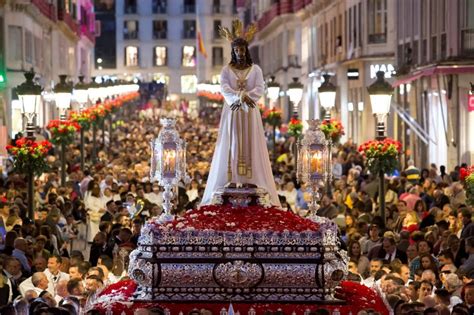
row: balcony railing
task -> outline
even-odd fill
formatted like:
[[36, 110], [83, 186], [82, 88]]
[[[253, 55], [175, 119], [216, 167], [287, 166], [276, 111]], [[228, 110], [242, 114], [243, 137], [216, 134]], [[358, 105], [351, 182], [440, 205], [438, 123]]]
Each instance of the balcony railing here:
[[73, 32], [77, 34], [79, 34], [79, 27], [77, 23], [67, 11], [63, 8], [59, 7], [58, 10], [58, 16], [57, 14], [58, 20], [59, 20], [64, 22], [71, 30]]
[[152, 9], [153, 14], [166, 14], [167, 12], [167, 6], [162, 6], [154, 5], [153, 4]]
[[167, 39], [167, 31], [154, 31], [153, 34], [153, 39]]
[[462, 54], [466, 55], [470, 55], [474, 54], [474, 29], [466, 29], [461, 31], [461, 43], [462, 47], [461, 48]]
[[371, 44], [377, 44], [386, 43], [386, 33], [378, 33], [374, 34], [369, 34], [368, 39], [368, 43]]
[[129, 5], [124, 7], [124, 14], [136, 14], [137, 12], [137, 6], [135, 5]]
[[194, 30], [186, 30], [182, 31], [182, 38], [185, 39], [195, 39], [196, 37], [196, 31]]
[[182, 13], [185, 14], [195, 13], [196, 11], [196, 6], [194, 5], [183, 5], [182, 8]]
[[124, 32], [123, 36], [124, 40], [134, 40], [138, 39], [138, 31], [130, 31], [128, 32]]
[[48, 3], [48, 1], [44, 0], [31, 0], [31, 3], [38, 8], [40, 12], [48, 18], [53, 21], [57, 21], [56, 12], [56, 7], [52, 4]]
[[212, 8], [212, 13], [215, 14], [221, 14], [225, 13], [225, 6], [223, 5], [213, 5]]

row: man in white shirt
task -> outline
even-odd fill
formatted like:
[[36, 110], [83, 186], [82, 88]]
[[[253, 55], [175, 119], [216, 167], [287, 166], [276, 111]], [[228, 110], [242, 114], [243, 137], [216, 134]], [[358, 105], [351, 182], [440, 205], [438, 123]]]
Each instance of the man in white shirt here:
[[19, 286], [19, 290], [22, 296], [25, 297], [26, 292], [31, 290], [32, 291], [36, 292], [39, 296], [43, 291], [47, 291], [51, 293], [52, 293], [52, 287], [49, 286], [48, 278], [46, 276], [44, 272], [36, 272], [29, 278], [22, 282]]
[[157, 205], [161, 205], [163, 201], [162, 192], [161, 193], [158, 184], [154, 183], [152, 187], [152, 192], [148, 193], [145, 194], [145, 198], [150, 202]]
[[69, 274], [60, 271], [60, 268], [62, 263], [62, 259], [61, 257], [57, 255], [52, 255], [48, 260], [48, 267], [44, 272], [47, 278], [50, 285], [53, 289], [53, 296], [57, 295], [56, 294], [56, 287], [59, 281], [62, 280], [69, 280]]

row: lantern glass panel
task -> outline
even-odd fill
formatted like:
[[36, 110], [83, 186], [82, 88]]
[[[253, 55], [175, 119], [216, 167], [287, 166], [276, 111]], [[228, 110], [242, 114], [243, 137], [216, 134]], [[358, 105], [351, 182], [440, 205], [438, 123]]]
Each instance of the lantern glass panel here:
[[268, 97], [274, 102], [278, 99], [280, 90], [280, 87], [276, 86], [272, 87], [268, 87], [267, 89]]
[[324, 150], [325, 152], [323, 145], [319, 144], [311, 144], [309, 150], [308, 149], [309, 160], [310, 162], [309, 167], [310, 177], [313, 179], [322, 179], [324, 175]]
[[24, 95], [19, 95], [19, 98], [22, 103], [23, 109], [23, 113], [26, 114], [35, 114], [37, 105], [39, 103], [41, 95], [26, 94]]
[[61, 93], [55, 93], [55, 99], [56, 105], [59, 109], [66, 110], [70, 108], [71, 97], [71, 93], [63, 93], [59, 92]]
[[385, 115], [389, 113], [390, 109], [391, 99], [392, 95], [390, 94], [371, 94], [370, 97], [373, 114], [378, 115]]
[[161, 161], [162, 167], [162, 173], [164, 178], [176, 178], [178, 157], [177, 150], [177, 145], [174, 143], [164, 143], [163, 146], [162, 157]]
[[74, 90], [74, 97], [77, 102], [81, 104], [83, 104], [87, 103], [88, 97], [88, 91], [85, 89], [78, 89]]
[[336, 92], [330, 91], [324, 91], [326, 92], [321, 92], [320, 91], [319, 96], [321, 103], [321, 105], [326, 111], [329, 110], [335, 106]]

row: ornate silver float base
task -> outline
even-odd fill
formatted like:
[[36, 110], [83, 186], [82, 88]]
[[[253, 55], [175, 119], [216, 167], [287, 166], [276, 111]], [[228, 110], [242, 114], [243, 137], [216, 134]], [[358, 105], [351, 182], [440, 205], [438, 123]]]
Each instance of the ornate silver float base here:
[[321, 229], [315, 232], [284, 232], [280, 233], [269, 231], [253, 232], [191, 231], [172, 231], [160, 229], [149, 223], [143, 228], [138, 247], [130, 256], [129, 275], [139, 284], [134, 296], [135, 300], [144, 301], [188, 301], [213, 302], [224, 301], [259, 302], [315, 302], [332, 300], [333, 290], [347, 272], [347, 256], [345, 251], [340, 250], [334, 224], [330, 221], [318, 218]]
[[236, 184], [231, 184], [230, 186], [221, 188], [216, 190], [213, 194], [212, 200], [212, 204], [223, 205], [230, 205], [238, 207], [254, 206], [258, 205], [263, 206], [270, 206], [269, 197], [268, 193], [265, 189], [258, 187], [236, 187]]

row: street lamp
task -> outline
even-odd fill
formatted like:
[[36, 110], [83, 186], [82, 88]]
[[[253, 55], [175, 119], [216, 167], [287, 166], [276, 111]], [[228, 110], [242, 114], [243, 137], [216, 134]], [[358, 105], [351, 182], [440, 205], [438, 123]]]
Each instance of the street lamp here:
[[[60, 114], [60, 121], [66, 121], [66, 115], [67, 111], [70, 107], [71, 100], [73, 87], [66, 82], [67, 75], [59, 75], [60, 81], [54, 88], [55, 98], [55, 102]], [[61, 141], [61, 152], [60, 156], [61, 166], [61, 184], [64, 188], [66, 180], [65, 152], [66, 148], [64, 141]]]
[[[33, 70], [26, 72], [24, 74], [26, 81], [17, 87], [16, 90], [17, 94], [22, 105], [22, 113], [27, 119], [26, 128], [27, 138], [33, 141], [35, 140], [35, 119], [37, 115], [37, 107], [41, 100], [41, 95], [42, 89], [40, 85], [34, 83], [33, 81], [35, 74]], [[34, 173], [27, 174], [28, 180], [27, 200], [28, 206], [28, 216], [32, 221], [34, 218]]]
[[368, 91], [370, 98], [372, 109], [373, 114], [377, 116], [377, 139], [381, 140], [385, 139], [385, 119], [390, 110], [391, 100], [394, 88], [386, 81], [384, 77], [385, 73], [382, 71], [378, 71], [376, 74], [377, 79], [373, 84], [368, 87]]
[[303, 84], [301, 84], [298, 80], [298, 78], [294, 77], [292, 82], [288, 85], [288, 89], [287, 93], [290, 99], [290, 100], [293, 104], [293, 115], [294, 117], [298, 117], [298, 111], [299, 113], [298, 107], [303, 95]]
[[[79, 81], [74, 87], [74, 92], [73, 90], [75, 100], [79, 103], [79, 110], [81, 113], [83, 109], [87, 106], [88, 100], [88, 88], [89, 86], [85, 83], [84, 82], [84, 76], [79, 76]], [[81, 170], [84, 171], [85, 160], [84, 149], [84, 130], [83, 126], [81, 126], [80, 133], [80, 148], [81, 160]]]
[[270, 104], [270, 108], [273, 108], [275, 103], [279, 97], [280, 90], [280, 86], [278, 82], [275, 81], [275, 77], [273, 76], [271, 76], [270, 80], [267, 85], [267, 95], [271, 102]]
[[[95, 81], [95, 77], [91, 78], [91, 83], [89, 84], [88, 91], [88, 97], [93, 107], [94, 106], [95, 106], [100, 97], [99, 93], [100, 93], [99, 87], [97, 83]], [[92, 151], [91, 156], [92, 164], [96, 164], [95, 163], [97, 159], [97, 125], [95, 121], [92, 124]]]
[[323, 75], [324, 81], [319, 88], [318, 91], [319, 96], [321, 104], [325, 111], [325, 120], [329, 121], [331, 117], [331, 111], [334, 106], [335, 106], [336, 92], [336, 86], [331, 83], [330, 80], [330, 75], [326, 74]]
[[[368, 87], [373, 114], [377, 116], [377, 134], [376, 139], [381, 141], [385, 139], [385, 119], [390, 110], [391, 99], [393, 92], [393, 88], [384, 78], [385, 73], [379, 70], [376, 74], [377, 79], [373, 84]], [[386, 221], [385, 212], [385, 205], [384, 170], [379, 170], [379, 201], [380, 213], [385, 226]]]

